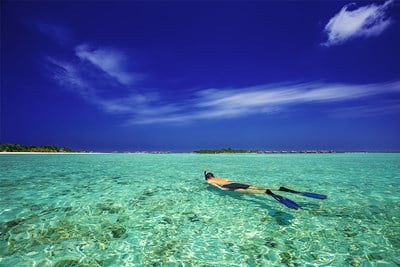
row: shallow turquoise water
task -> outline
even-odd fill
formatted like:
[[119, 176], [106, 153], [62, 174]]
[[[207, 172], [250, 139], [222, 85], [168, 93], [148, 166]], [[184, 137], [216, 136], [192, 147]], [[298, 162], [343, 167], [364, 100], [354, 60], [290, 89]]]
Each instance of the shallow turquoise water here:
[[[113, 154], [57, 155], [0, 155], [0, 266], [400, 266], [400, 154], [295, 154], [259, 155], [255, 154], [233, 155], [168, 154], [164, 155], [142, 154]], [[294, 200], [302, 206], [301, 210], [290, 210], [267, 195], [242, 195], [207, 187], [201, 172], [206, 166], [216, 175], [236, 181], [271, 187], [285, 186], [300, 191], [310, 191], [327, 194], [329, 199], [322, 201], [282, 192], [276, 192]]]

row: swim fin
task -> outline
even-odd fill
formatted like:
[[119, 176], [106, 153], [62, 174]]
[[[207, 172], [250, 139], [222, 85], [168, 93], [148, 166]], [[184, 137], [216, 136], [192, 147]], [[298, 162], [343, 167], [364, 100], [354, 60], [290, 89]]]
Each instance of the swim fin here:
[[306, 192], [301, 192], [290, 189], [284, 187], [280, 187], [279, 190], [280, 191], [292, 193], [299, 194], [308, 197], [318, 199], [325, 199], [328, 197], [325, 195], [316, 193]]
[[297, 209], [296, 210], [300, 208], [300, 206], [295, 202], [282, 196], [275, 194], [268, 189], [264, 192], [269, 195], [270, 195], [275, 199], [289, 208], [293, 209]]

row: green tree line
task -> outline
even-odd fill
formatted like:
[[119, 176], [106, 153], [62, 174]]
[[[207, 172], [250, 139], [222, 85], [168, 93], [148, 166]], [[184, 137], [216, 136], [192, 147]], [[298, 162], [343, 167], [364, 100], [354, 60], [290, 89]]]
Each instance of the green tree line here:
[[49, 145], [43, 146], [28, 146], [17, 144], [0, 144], [0, 152], [77, 152], [67, 147], [63, 147], [61, 148], [54, 146]]

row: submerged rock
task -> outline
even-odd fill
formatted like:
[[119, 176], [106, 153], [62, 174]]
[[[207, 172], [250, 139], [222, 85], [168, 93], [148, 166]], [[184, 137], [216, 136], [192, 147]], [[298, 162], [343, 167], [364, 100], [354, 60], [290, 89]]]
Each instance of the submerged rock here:
[[119, 238], [126, 233], [126, 229], [124, 227], [120, 226], [117, 226], [113, 228], [112, 227], [111, 231], [113, 238]]

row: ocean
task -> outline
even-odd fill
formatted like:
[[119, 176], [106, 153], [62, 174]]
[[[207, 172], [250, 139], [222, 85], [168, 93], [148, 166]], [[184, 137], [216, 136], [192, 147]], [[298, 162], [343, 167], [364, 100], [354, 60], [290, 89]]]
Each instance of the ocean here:
[[[0, 266], [267, 266], [400, 266], [400, 153], [340, 153], [334, 154], [220, 154], [214, 155], [192, 154], [44, 154], [0, 155]], [[297, 210], [289, 209], [268, 195], [248, 195], [225, 191], [210, 187], [204, 182], [203, 171], [206, 167], [216, 176], [239, 182], [274, 188], [282, 186], [299, 191], [314, 192], [329, 195], [325, 201], [279, 191], [274, 192], [298, 203], [302, 208]]]

